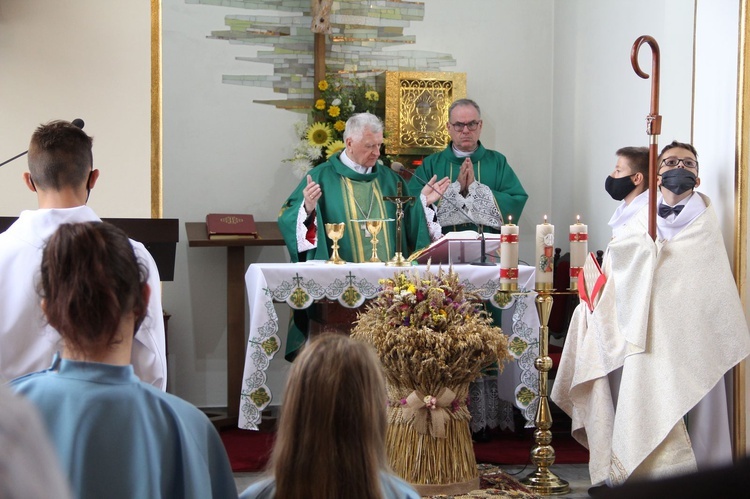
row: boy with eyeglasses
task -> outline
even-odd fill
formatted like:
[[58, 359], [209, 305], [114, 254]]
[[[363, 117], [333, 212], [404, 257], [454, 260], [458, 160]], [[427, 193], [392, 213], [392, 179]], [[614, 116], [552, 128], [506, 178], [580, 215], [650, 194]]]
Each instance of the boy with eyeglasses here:
[[481, 112], [477, 103], [470, 99], [458, 99], [449, 108], [449, 121], [445, 124], [452, 141], [444, 151], [427, 156], [409, 183], [409, 189], [413, 196], [420, 196], [423, 189], [423, 182], [436, 176], [440, 179], [449, 179], [451, 183], [443, 195], [435, 204], [436, 218], [444, 233], [463, 230], [477, 230], [477, 224], [482, 224], [487, 232], [500, 232], [500, 226], [508, 221], [510, 215], [515, 223], [519, 220], [528, 196], [503, 154], [485, 148], [480, 141], [482, 126]]

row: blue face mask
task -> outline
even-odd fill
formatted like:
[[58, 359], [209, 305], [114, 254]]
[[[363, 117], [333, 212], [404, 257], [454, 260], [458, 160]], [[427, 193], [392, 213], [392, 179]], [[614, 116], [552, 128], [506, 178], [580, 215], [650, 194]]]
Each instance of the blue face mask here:
[[677, 195], [679, 195], [694, 188], [697, 182], [697, 178], [695, 174], [684, 168], [677, 168], [663, 172], [661, 175], [661, 186]]

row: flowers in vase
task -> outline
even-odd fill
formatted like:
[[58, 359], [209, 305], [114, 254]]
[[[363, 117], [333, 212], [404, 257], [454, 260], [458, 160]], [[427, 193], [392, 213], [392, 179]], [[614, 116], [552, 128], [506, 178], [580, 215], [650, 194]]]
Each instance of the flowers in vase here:
[[293, 156], [283, 161], [290, 163], [296, 176], [301, 178], [312, 168], [326, 161], [329, 157], [345, 148], [343, 136], [348, 118], [355, 113], [368, 112], [376, 114], [380, 94], [363, 80], [355, 78], [345, 79], [337, 75], [330, 75], [316, 84], [321, 92], [321, 97], [314, 102], [307, 122], [300, 122], [295, 129], [297, 135], [300, 139], [294, 149]]

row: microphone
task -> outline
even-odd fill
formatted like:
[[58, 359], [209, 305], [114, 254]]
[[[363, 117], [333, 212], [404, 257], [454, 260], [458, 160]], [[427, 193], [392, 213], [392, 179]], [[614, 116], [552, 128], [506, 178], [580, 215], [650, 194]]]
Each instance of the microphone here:
[[[27, 154], [29, 150], [27, 150], [1, 163], [0, 162], [0, 167], [10, 162]], [[84, 126], [84, 122], [81, 118], [77, 118], [73, 120], [72, 119], [71, 124], [72, 124], [82, 130]]]
[[[476, 222], [463, 207], [458, 206], [453, 200], [444, 197], [443, 193], [439, 193], [434, 187], [414, 172], [410, 172], [412, 176], [418, 180], [418, 182], [424, 186], [430, 187], [433, 191], [438, 192], [439, 198], [447, 202], [467, 217], [469, 221], [478, 227], [478, 232], [480, 236], [480, 254], [481, 252], [480, 262], [472, 262], [472, 265], [489, 266], [494, 266], [495, 264], [486, 261], [486, 254], [485, 250], [486, 246], [486, 241], [484, 233], [484, 225]], [[394, 172], [399, 173], [407, 170], [402, 163], [395, 161], [391, 163], [391, 168]]]

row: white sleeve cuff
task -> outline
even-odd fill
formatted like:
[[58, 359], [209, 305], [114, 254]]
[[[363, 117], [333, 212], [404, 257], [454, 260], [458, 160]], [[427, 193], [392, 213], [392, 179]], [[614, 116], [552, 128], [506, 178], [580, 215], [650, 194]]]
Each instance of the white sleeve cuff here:
[[[313, 249], [317, 247], [317, 232], [313, 244], [306, 239], [307, 236], [308, 228], [304, 223], [308, 216], [303, 203], [302, 202], [298, 214], [296, 230], [297, 242], [297, 250], [301, 253]], [[312, 224], [316, 225], [316, 217], [313, 217]]]
[[437, 222], [432, 220], [436, 219], [435, 212], [429, 205], [428, 207], [426, 201], [426, 197], [424, 194], [420, 194], [420, 200], [423, 207], [426, 220], [431, 241], [435, 241], [442, 236], [442, 229], [441, 225]]

